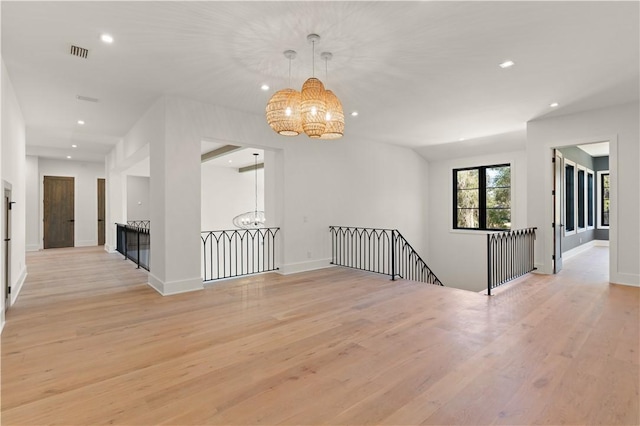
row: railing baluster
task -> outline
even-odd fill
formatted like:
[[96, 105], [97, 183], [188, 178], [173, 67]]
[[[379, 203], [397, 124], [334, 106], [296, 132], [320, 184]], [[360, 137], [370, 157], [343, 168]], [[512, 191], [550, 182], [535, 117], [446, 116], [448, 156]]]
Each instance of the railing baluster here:
[[[227, 230], [202, 232], [201, 237], [203, 241], [203, 259], [204, 265], [203, 281], [209, 281], [277, 270], [276, 263], [276, 234], [280, 228], [265, 228], [261, 229]], [[215, 265], [216, 274], [212, 273]], [[207, 258], [207, 251], [210, 252]], [[207, 271], [212, 271], [208, 275]]]
[[405, 279], [411, 279], [438, 285], [443, 285], [440, 281], [401, 234], [397, 230], [370, 228], [358, 228], [330, 226], [332, 242], [331, 264], [390, 275], [393, 281], [398, 277]]
[[492, 233], [487, 235], [487, 294], [491, 296], [491, 290], [505, 283], [528, 273], [536, 269], [534, 265], [534, 250], [535, 232], [537, 227], [525, 229]]

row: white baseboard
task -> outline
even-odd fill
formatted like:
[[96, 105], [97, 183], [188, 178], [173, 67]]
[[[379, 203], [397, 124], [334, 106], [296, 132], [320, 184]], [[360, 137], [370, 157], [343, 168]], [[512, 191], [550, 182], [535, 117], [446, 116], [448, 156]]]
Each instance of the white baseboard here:
[[604, 246], [609, 247], [610, 245], [610, 244], [609, 240], [593, 240], [595, 246]]
[[283, 265], [278, 272], [283, 275], [287, 275], [296, 273], [309, 271], [331, 267], [334, 266], [330, 264], [331, 258], [316, 260], [312, 261], [295, 263]]
[[185, 280], [169, 282], [163, 282], [152, 274], [148, 273], [148, 285], [153, 288], [159, 293], [164, 296], [173, 295], [188, 292], [202, 290], [204, 289], [202, 278], [200, 277]]
[[25, 248], [25, 251], [28, 252], [36, 252], [40, 250], [40, 245], [38, 244], [27, 244]]
[[0, 317], [0, 334], [1, 334], [4, 328], [5, 323], [5, 319], [4, 310], [2, 310]]
[[10, 305], [13, 305], [16, 301], [22, 288], [27, 276], [27, 269], [25, 265], [22, 270], [18, 279], [15, 284], [12, 285], [11, 290]]
[[593, 247], [596, 245], [595, 242], [597, 240], [592, 240], [588, 242], [587, 242], [572, 249], [562, 253], [562, 256], [563, 260], [567, 260]]
[[74, 245], [76, 247], [80, 247], [97, 246], [97, 240], [85, 240], [83, 241], [76, 241]]
[[104, 250], [108, 253], [113, 254], [111, 253], [116, 253], [116, 248], [108, 245], [109, 244], [105, 244], [104, 246]]
[[610, 273], [610, 283], [636, 287], [640, 287], [640, 275], [636, 274], [620, 273]]

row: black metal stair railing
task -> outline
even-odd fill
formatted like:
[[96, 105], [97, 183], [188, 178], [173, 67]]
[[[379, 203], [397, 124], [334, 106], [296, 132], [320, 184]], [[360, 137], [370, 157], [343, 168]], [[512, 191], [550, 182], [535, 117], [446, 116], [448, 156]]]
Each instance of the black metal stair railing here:
[[405, 279], [443, 286], [443, 284], [398, 230], [394, 229], [364, 228], [358, 227], [330, 226], [332, 241], [332, 257], [331, 264], [349, 267], [382, 274], [389, 275], [393, 281], [397, 277]]
[[203, 281], [209, 281], [277, 270], [279, 269], [276, 265], [276, 237], [280, 228], [259, 228], [257, 229], [248, 229], [205, 231], [201, 232], [203, 262], [202, 267]]
[[488, 295], [491, 295], [491, 290], [505, 283], [535, 270], [534, 261], [534, 244], [536, 236], [536, 227], [500, 232], [487, 234], [487, 267], [488, 279], [487, 283]]
[[139, 228], [149, 229], [150, 227], [150, 220], [130, 220], [132, 221], [127, 221], [127, 225]]
[[150, 249], [150, 229], [134, 226], [116, 223], [116, 250], [130, 260], [137, 264], [138, 269], [141, 267], [149, 271]]

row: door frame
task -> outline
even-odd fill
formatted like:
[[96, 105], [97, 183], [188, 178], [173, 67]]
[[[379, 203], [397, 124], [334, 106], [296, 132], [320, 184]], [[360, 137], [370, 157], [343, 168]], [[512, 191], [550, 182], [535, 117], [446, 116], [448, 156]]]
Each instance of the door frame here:
[[[618, 138], [617, 134], [589, 137], [564, 141], [548, 142], [545, 146], [548, 150], [548, 158], [553, 158], [555, 149], [600, 142], [609, 142], [610, 188], [610, 193], [611, 207], [610, 211], [609, 254], [609, 282], [615, 282], [618, 272], [618, 226], [617, 222], [618, 188], [618, 171], [616, 166], [618, 159]], [[547, 194], [550, 194], [553, 189], [554, 181], [554, 171], [555, 165], [550, 161], [546, 161], [543, 167], [549, 167], [545, 173], [546, 177], [544, 184], [545, 189], [548, 190]], [[553, 254], [555, 247], [555, 232], [543, 233], [543, 242], [544, 249], [542, 253]], [[553, 197], [545, 198], [550, 203], [545, 206], [545, 216], [547, 225], [553, 223], [554, 219]], [[545, 273], [553, 273], [554, 265], [550, 254], [539, 263], [539, 269]]]
[[553, 170], [554, 174], [553, 206], [554, 212], [554, 239], [553, 262], [553, 273], [556, 274], [561, 270], [563, 265], [562, 250], [562, 242], [564, 231], [565, 199], [565, 193], [564, 188], [565, 184], [564, 175], [564, 157], [558, 149], [554, 149], [554, 156], [553, 158], [554, 166]]
[[44, 249], [45, 234], [44, 231], [44, 198], [45, 194], [44, 183], [45, 177], [62, 178], [73, 178], [73, 192], [74, 196], [73, 209], [73, 234], [72, 238], [73, 242], [70, 247], [76, 247], [76, 218], [78, 215], [78, 204], [76, 201], [77, 188], [77, 184], [78, 180], [76, 174], [70, 174], [60, 175], [48, 173], [42, 173], [41, 176], [41, 194], [40, 198], [41, 218], [40, 224], [41, 228], [41, 239], [40, 243], [41, 245], [40, 249]]
[[[39, 190], [40, 188], [39, 198], [39, 249], [42, 250], [44, 249], [44, 176], [51, 176], [74, 177], [74, 193], [77, 198], [78, 191], [78, 175], [75, 173], [66, 173], [63, 175], [58, 175], [50, 173], [39, 173]], [[78, 218], [78, 208], [76, 202], [74, 202], [74, 218]], [[75, 240], [75, 229], [74, 231], [74, 242]]]
[[[12, 282], [12, 270], [11, 266], [12, 260], [11, 245], [12, 229], [11, 206], [14, 202], [12, 201], [12, 185], [8, 182], [4, 180], [2, 182], [3, 191], [2, 214], [1, 234], [3, 242], [2, 251], [2, 262], [3, 266], [2, 277], [2, 291], [4, 294], [4, 298], [3, 302], [5, 312], [10, 307], [11, 303], [11, 299], [10, 290]], [[9, 204], [5, 204], [7, 192], [8, 194]]]

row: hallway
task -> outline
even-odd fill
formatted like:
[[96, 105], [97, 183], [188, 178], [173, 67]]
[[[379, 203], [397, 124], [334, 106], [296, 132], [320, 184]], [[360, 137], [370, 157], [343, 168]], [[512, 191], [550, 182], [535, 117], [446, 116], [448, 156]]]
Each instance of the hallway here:
[[199, 292], [163, 297], [146, 285], [146, 272], [96, 247], [40, 251], [28, 254], [29, 277], [17, 302], [8, 312], [2, 339], [2, 421], [6, 424], [351, 424], [638, 424], [638, 325], [640, 289], [606, 283], [602, 270], [594, 266], [603, 256], [599, 247], [565, 262], [565, 269], [556, 276], [530, 275], [491, 298], [467, 291], [403, 281], [392, 282], [385, 276], [337, 267], [290, 275], [267, 274], [217, 283]]

